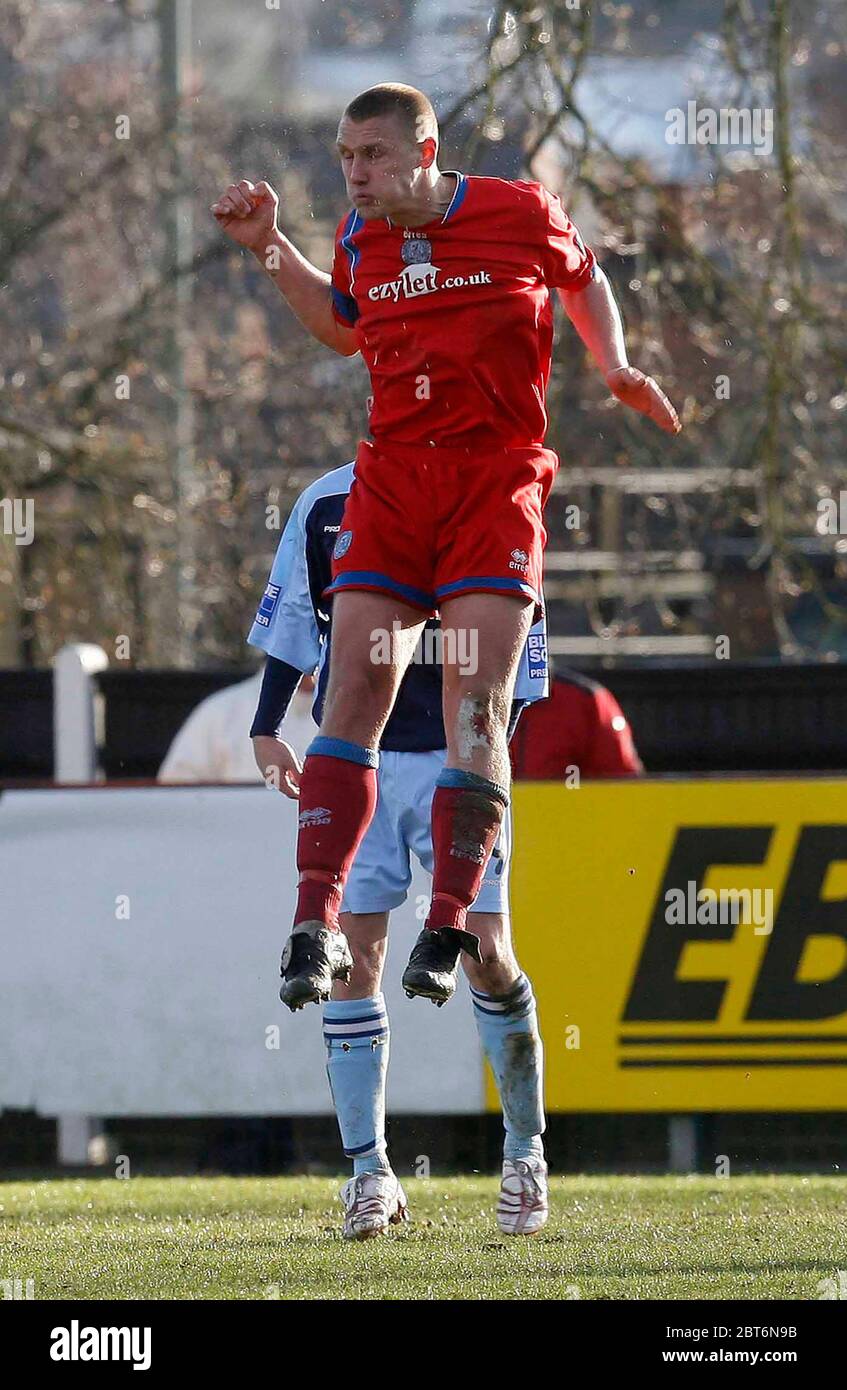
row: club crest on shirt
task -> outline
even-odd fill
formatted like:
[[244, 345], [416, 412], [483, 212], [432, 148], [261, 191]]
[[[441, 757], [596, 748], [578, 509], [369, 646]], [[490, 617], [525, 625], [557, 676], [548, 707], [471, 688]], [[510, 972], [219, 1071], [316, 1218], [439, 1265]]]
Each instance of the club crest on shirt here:
[[352, 542], [353, 536], [353, 532], [349, 530], [340, 532], [337, 538], [333, 551], [333, 559], [341, 559], [348, 551]]
[[421, 237], [413, 240], [404, 240], [401, 249], [401, 258], [405, 266], [430, 264], [432, 259], [432, 244], [427, 238]]
[[400, 275], [404, 285], [404, 296], [408, 298], [430, 293], [438, 289], [437, 280], [438, 268], [432, 265], [432, 244], [426, 237], [419, 237], [414, 239], [404, 240], [400, 250], [404, 268]]

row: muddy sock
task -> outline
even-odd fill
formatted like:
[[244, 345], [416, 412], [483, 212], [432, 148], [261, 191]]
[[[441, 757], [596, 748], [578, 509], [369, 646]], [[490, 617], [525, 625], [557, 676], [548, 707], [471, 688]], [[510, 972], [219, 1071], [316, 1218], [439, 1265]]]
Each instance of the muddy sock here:
[[432, 902], [426, 925], [430, 930], [446, 926], [464, 928], [467, 909], [476, 899], [509, 800], [507, 791], [495, 783], [471, 773], [447, 767], [438, 777], [432, 803], [432, 836], [434, 860]]
[[543, 1104], [543, 1049], [538, 1029], [536, 1008], [531, 983], [522, 973], [517, 982], [505, 994], [493, 996], [471, 988], [476, 1024], [481, 1043], [493, 1072], [503, 1110], [505, 1134], [504, 1157], [512, 1159], [535, 1157], [543, 1158], [544, 1151], [541, 1137], [545, 1128]]

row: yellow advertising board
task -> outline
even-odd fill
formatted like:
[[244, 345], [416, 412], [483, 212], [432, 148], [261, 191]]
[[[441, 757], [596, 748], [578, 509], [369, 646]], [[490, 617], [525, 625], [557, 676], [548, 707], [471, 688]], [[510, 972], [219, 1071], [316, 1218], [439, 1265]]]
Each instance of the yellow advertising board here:
[[[535, 986], [546, 1053], [547, 1108], [558, 1111], [847, 1110], [847, 779], [712, 780], [695, 781], [639, 780], [566, 786], [526, 782], [514, 788], [515, 852], [512, 886], [513, 923], [519, 960]], [[498, 1108], [489, 1075], [488, 1108]]]

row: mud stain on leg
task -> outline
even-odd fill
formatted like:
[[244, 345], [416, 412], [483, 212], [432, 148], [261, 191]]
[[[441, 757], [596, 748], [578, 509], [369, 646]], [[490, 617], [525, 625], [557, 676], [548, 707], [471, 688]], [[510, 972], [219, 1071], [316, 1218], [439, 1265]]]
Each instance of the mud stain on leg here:
[[541, 1039], [537, 1032], [509, 1034], [505, 1040], [505, 1056], [504, 1069], [500, 1087], [502, 1108], [510, 1131], [521, 1136], [535, 1135], [543, 1131], [543, 1105], [541, 1093], [542, 1052]]

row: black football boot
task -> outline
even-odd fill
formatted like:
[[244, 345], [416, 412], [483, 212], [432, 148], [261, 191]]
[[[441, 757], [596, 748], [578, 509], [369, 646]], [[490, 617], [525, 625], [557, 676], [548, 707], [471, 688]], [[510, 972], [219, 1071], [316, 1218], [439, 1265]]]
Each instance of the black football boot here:
[[420, 996], [430, 999], [440, 1007], [450, 999], [456, 990], [459, 956], [463, 948], [477, 963], [482, 963], [478, 937], [469, 931], [446, 926], [435, 929], [424, 928], [417, 939], [402, 978], [402, 985], [409, 998]]
[[320, 1003], [329, 1000], [333, 981], [339, 979], [349, 984], [352, 971], [353, 960], [346, 936], [340, 931], [330, 931], [321, 920], [298, 923], [286, 943], [281, 956], [281, 972], [283, 983], [280, 989], [280, 999], [294, 1012], [310, 1002]]

